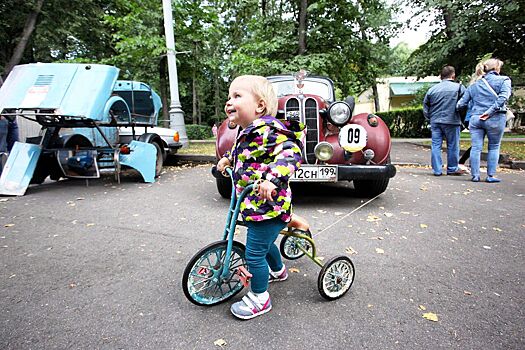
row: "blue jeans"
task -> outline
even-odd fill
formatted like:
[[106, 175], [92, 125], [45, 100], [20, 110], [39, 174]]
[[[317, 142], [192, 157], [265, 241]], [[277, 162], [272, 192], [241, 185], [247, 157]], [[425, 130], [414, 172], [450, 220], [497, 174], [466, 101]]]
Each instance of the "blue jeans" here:
[[431, 163], [434, 174], [438, 175], [442, 173], [442, 143], [444, 138], [446, 140], [447, 148], [447, 173], [452, 173], [458, 170], [459, 150], [459, 144], [460, 126], [456, 125], [437, 123], [431, 123], [431, 136], [432, 140], [431, 149]]
[[470, 159], [471, 173], [473, 177], [480, 177], [480, 160], [485, 134], [487, 137], [488, 141], [487, 176], [494, 176], [497, 168], [499, 157], [501, 141], [506, 123], [506, 118], [504, 113], [497, 113], [485, 121], [479, 119], [480, 115], [472, 115], [470, 122], [470, 126], [471, 142], [472, 146]]
[[281, 230], [285, 228], [287, 224], [279, 218], [255, 222], [253, 221], [246, 222], [247, 229], [246, 255], [245, 255], [249, 271], [253, 276], [251, 280], [251, 290], [255, 293], [262, 293], [266, 291], [268, 287], [269, 273], [269, 268], [273, 271], [279, 271], [283, 266], [280, 251], [274, 243]]

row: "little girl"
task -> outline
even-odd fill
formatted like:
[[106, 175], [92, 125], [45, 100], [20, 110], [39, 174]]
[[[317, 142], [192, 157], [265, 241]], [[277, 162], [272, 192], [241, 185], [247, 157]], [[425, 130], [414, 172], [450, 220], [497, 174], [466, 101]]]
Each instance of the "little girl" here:
[[[267, 290], [269, 281], [281, 281], [287, 279], [287, 271], [281, 259], [279, 250], [274, 243], [280, 231], [285, 228], [291, 219], [292, 211], [291, 199], [292, 195], [289, 184], [289, 178], [300, 165], [304, 125], [278, 120], [274, 117], [277, 111], [277, 97], [270, 83], [263, 76], [246, 76], [237, 77], [231, 84], [225, 110], [230, 122], [237, 124], [242, 128], [231, 151], [226, 153], [216, 166], [221, 173], [228, 166], [234, 166], [233, 178], [237, 195], [241, 193], [246, 186], [256, 181], [261, 180], [257, 190], [248, 194], [240, 205], [240, 213], [247, 227], [246, 258], [249, 271], [253, 275], [251, 281], [251, 291], [238, 302], [231, 306], [232, 315], [242, 319], [249, 319], [270, 311], [272, 306], [269, 294]], [[298, 222], [303, 221], [298, 218], [294, 218]], [[303, 222], [302, 228], [308, 225]]]

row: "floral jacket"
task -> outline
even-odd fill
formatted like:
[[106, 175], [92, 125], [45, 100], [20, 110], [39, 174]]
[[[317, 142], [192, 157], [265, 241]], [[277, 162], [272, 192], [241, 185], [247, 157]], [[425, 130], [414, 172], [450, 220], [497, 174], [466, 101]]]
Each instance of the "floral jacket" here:
[[246, 196], [240, 207], [241, 215], [245, 221], [260, 221], [278, 217], [287, 223], [290, 219], [292, 210], [291, 200], [292, 194], [289, 185], [289, 179], [293, 173], [300, 165], [302, 158], [301, 150], [304, 139], [304, 124], [279, 120], [271, 116], [264, 116], [254, 120], [246, 129], [241, 130], [231, 151], [223, 155], [229, 158], [234, 168], [233, 174], [237, 196], [241, 193], [247, 185], [251, 184], [260, 179], [270, 181], [277, 186], [277, 194], [274, 201], [267, 201], [260, 198], [253, 191]]

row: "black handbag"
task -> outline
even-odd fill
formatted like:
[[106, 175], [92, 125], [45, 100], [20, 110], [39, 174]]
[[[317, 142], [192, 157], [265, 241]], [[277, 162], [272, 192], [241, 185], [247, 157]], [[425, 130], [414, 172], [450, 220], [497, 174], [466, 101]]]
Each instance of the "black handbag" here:
[[[460, 117], [461, 124], [463, 129], [468, 129], [469, 127], [469, 121], [466, 120], [467, 111], [468, 107], [463, 107], [457, 111]], [[461, 84], [459, 84], [459, 89], [458, 87], [456, 106], [462, 96], [461, 91]]]

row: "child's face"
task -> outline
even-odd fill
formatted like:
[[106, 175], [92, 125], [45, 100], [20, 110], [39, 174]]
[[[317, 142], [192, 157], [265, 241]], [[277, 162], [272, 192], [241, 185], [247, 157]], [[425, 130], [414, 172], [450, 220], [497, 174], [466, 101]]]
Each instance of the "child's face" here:
[[225, 106], [225, 111], [229, 119], [230, 123], [234, 123], [239, 125], [243, 128], [246, 128], [249, 124], [262, 115], [265, 108], [265, 104], [263, 100], [258, 99], [251, 91], [250, 86], [250, 81], [247, 79], [235, 79], [230, 86], [229, 91], [228, 99]]

